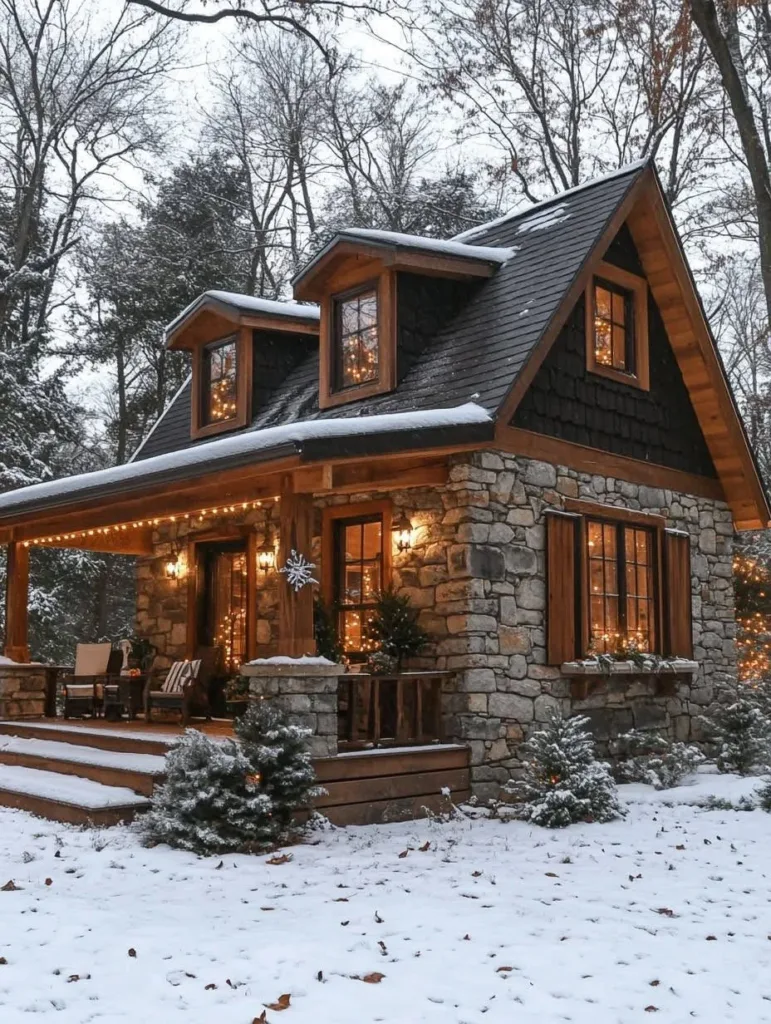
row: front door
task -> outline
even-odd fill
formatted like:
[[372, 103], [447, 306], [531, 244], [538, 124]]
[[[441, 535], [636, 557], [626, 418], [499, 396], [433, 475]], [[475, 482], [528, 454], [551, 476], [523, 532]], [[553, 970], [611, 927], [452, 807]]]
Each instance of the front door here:
[[220, 647], [223, 653], [223, 662], [226, 673], [232, 673], [246, 660], [247, 606], [247, 566], [246, 543], [242, 540], [217, 542], [208, 542], [197, 545], [199, 589], [198, 645]]

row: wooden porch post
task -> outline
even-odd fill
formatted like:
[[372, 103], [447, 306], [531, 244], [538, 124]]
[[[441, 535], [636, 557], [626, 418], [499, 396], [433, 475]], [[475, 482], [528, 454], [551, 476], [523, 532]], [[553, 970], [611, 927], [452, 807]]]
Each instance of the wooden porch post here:
[[29, 662], [28, 629], [29, 550], [20, 542], [10, 542], [7, 549], [6, 612], [5, 656], [17, 662]]
[[[316, 654], [313, 624], [313, 585], [306, 585], [296, 592], [282, 574], [279, 580], [279, 655], [294, 657]], [[283, 567], [293, 549], [310, 561], [313, 529], [313, 498], [311, 494], [296, 494], [291, 474], [285, 474], [282, 478], [280, 496], [280, 530], [278, 567]]]

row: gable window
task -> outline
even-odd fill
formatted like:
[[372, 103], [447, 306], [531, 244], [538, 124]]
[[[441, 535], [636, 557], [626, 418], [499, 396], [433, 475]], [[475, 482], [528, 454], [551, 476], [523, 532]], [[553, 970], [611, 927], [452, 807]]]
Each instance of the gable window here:
[[237, 341], [235, 336], [205, 347], [202, 354], [202, 387], [201, 392], [202, 410], [201, 423], [207, 425], [234, 419], [237, 413], [238, 403], [238, 372]]
[[654, 574], [654, 534], [651, 528], [587, 518], [585, 531], [588, 593], [589, 648], [598, 653], [613, 652], [620, 647], [649, 652], [656, 651], [655, 608], [656, 581]]
[[335, 302], [335, 390], [353, 388], [379, 381], [378, 299], [376, 288], [369, 287], [354, 294], [337, 298]]
[[609, 264], [602, 263], [586, 290], [586, 363], [588, 371], [645, 390], [649, 388], [648, 356], [647, 285], [645, 279]]
[[690, 540], [688, 533], [668, 529], [662, 516], [566, 497], [564, 510], [549, 509], [546, 514], [547, 630], [547, 663], [559, 664], [594, 655], [640, 652], [688, 658], [694, 657], [691, 606]]

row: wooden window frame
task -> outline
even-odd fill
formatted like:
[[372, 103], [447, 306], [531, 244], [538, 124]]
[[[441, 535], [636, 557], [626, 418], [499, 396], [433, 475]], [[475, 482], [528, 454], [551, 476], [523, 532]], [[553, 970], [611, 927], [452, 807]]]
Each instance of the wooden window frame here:
[[577, 563], [576, 583], [577, 589], [577, 605], [579, 621], [579, 657], [589, 656], [591, 632], [590, 621], [590, 607], [589, 572], [586, 529], [587, 520], [601, 521], [617, 525], [649, 529], [652, 535], [654, 588], [653, 603], [653, 628], [656, 649], [650, 653], [661, 654], [665, 647], [663, 592], [663, 539], [667, 521], [663, 515], [648, 513], [577, 499], [565, 498], [565, 511], [581, 517], [578, 522]]
[[[588, 372], [646, 391], [650, 389], [648, 314], [648, 286], [645, 278], [603, 261], [598, 264], [588, 282], [585, 293], [585, 321], [586, 367]], [[626, 372], [597, 362], [595, 351], [595, 283], [603, 280], [628, 292], [631, 296], [634, 355], [634, 372]]]
[[379, 516], [382, 522], [382, 585], [385, 590], [392, 582], [393, 525], [393, 507], [389, 498], [375, 501], [328, 507], [322, 511], [322, 562], [321, 587], [324, 600], [330, 608], [334, 605], [335, 593], [335, 536], [338, 523], [345, 520], [359, 520]]
[[[320, 329], [320, 381], [319, 404], [321, 409], [329, 408], [392, 391], [396, 385], [396, 276], [394, 271], [386, 269], [374, 278], [370, 275], [359, 281], [351, 281], [346, 289], [335, 291], [321, 301]], [[358, 386], [336, 388], [336, 370], [338, 357], [337, 312], [339, 303], [369, 290], [375, 290], [377, 299], [378, 357], [378, 379]]]
[[[248, 327], [241, 327], [219, 338], [207, 341], [196, 346], [193, 352], [192, 366], [191, 415], [191, 439], [200, 439], [243, 428], [250, 423], [252, 412], [252, 368], [253, 364], [252, 339], [252, 329]], [[205, 351], [226, 342], [233, 338], [236, 343], [237, 403], [236, 414], [229, 419], [211, 423], [205, 423], [203, 414]]]

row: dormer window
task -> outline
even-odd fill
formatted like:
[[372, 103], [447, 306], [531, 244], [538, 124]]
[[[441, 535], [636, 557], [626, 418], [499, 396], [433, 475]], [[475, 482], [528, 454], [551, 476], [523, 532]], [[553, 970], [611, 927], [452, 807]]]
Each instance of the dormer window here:
[[235, 418], [238, 410], [238, 373], [237, 338], [234, 336], [207, 346], [202, 351], [201, 425], [218, 424]]
[[586, 365], [589, 372], [612, 379], [620, 383], [648, 390], [649, 386], [648, 358], [647, 285], [645, 279], [610, 264], [601, 263], [586, 290]]
[[376, 287], [372, 286], [335, 298], [335, 375], [335, 391], [357, 387], [379, 381], [378, 299]]

